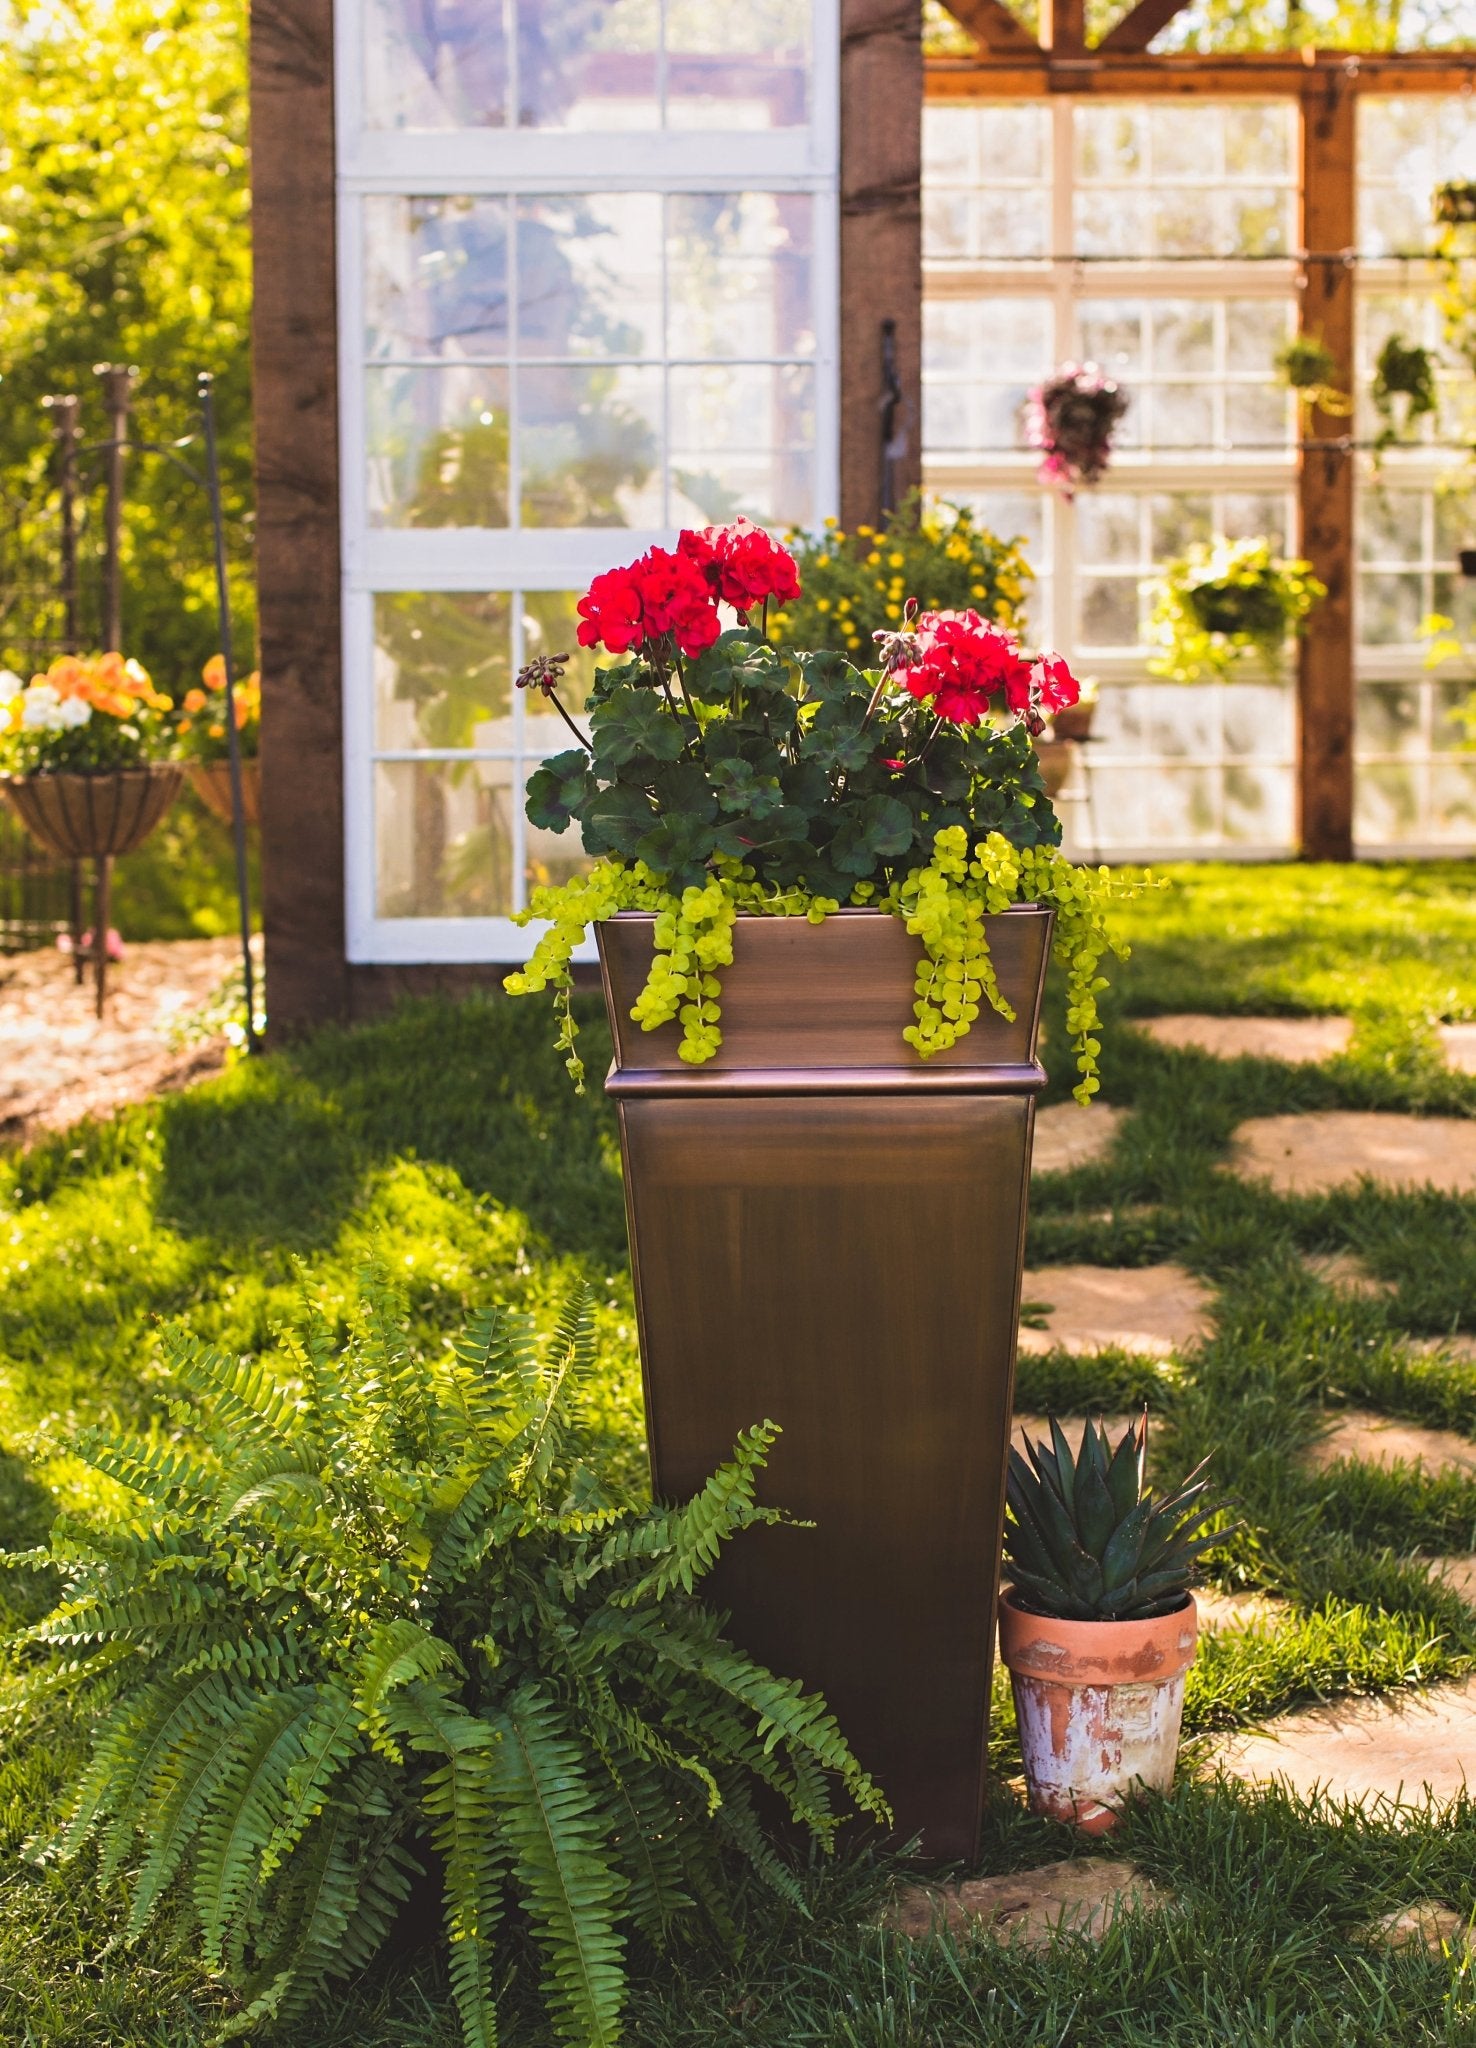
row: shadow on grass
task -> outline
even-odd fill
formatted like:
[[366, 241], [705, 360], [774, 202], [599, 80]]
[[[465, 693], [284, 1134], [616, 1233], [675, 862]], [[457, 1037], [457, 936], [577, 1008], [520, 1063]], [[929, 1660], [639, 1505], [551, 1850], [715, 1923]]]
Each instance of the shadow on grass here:
[[625, 1260], [625, 1232], [613, 1122], [598, 1079], [608, 1058], [608, 1033], [596, 1005], [583, 1005], [582, 1032], [590, 1079], [585, 1096], [577, 1096], [553, 1046], [553, 1019], [499, 1000], [406, 1003], [384, 1020], [350, 1030], [326, 1030], [305, 1043], [235, 1069], [226, 1079], [155, 1105], [162, 1156], [156, 1213], [182, 1231], [228, 1243], [276, 1244], [309, 1251], [332, 1243], [355, 1205], [366, 1175], [394, 1159], [411, 1157], [451, 1168], [468, 1190], [524, 1213], [552, 1251], [588, 1254], [617, 1266]]

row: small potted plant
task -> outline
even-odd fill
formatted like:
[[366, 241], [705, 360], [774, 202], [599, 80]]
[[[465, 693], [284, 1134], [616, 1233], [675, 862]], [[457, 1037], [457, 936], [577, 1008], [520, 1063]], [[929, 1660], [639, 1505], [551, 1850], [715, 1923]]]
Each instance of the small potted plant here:
[[[606, 1086], [617, 1104], [656, 1495], [676, 1499], [732, 1413], [771, 1415], [784, 1429], [765, 1482], [771, 1499], [816, 1524], [803, 1549], [782, 1530], [722, 1568], [717, 1592], [741, 1644], [824, 1690], [926, 1855], [967, 1858], [976, 1852], [987, 1768], [987, 1699], [1022, 1256], [1042, 982], [1050, 947], [1063, 964], [1082, 1101], [1097, 1088], [1097, 1002], [1113, 880], [1066, 860], [1031, 739], [1078, 691], [1066, 664], [970, 606], [921, 611], [905, 581], [862, 650], [794, 643], [807, 597], [795, 559], [757, 527], [702, 530], [596, 578], [579, 604], [581, 643], [615, 658], [596, 670], [582, 721], [559, 703], [564, 656], [544, 654], [517, 678], [563, 709], [576, 741], [529, 780], [528, 818], [540, 830], [580, 829], [592, 870], [532, 896], [528, 914], [547, 925], [512, 993], [560, 990], [562, 1042], [578, 1070], [568, 1003], [573, 946], [595, 925], [615, 1055]], [[836, 1415], [852, 1417], [839, 1458]]]
[[1433, 218], [1438, 225], [1461, 225], [1476, 223], [1476, 181], [1464, 179], [1443, 182], [1435, 187], [1433, 195]]
[[1275, 365], [1283, 383], [1296, 394], [1304, 416], [1316, 408], [1332, 416], [1347, 416], [1353, 409], [1352, 399], [1337, 385], [1338, 367], [1334, 356], [1319, 335], [1297, 334], [1276, 354]]
[[[203, 666], [202, 685], [190, 688], [179, 705], [176, 726], [192, 786], [207, 808], [227, 825], [233, 820], [223, 656], [216, 654]], [[261, 695], [259, 672], [254, 672], [234, 682], [232, 693], [241, 756], [243, 808], [247, 825], [260, 823], [260, 766], [259, 762]]]
[[1273, 678], [1280, 672], [1287, 636], [1300, 631], [1313, 605], [1326, 595], [1326, 588], [1313, 574], [1309, 562], [1277, 558], [1265, 537], [1234, 541], [1224, 538], [1193, 546], [1185, 556], [1169, 564], [1152, 588], [1155, 600], [1148, 636], [1160, 651], [1147, 662], [1151, 673], [1182, 684], [1225, 679], [1248, 660], [1255, 661]]
[[1408, 343], [1398, 334], [1387, 337], [1377, 360], [1371, 396], [1382, 423], [1375, 444], [1375, 455], [1407, 438], [1413, 426], [1420, 418], [1434, 414], [1438, 405], [1435, 367], [1430, 352], [1421, 345]]
[[1026, 444], [1043, 452], [1037, 475], [1041, 482], [1061, 485], [1068, 499], [1079, 485], [1095, 485], [1107, 471], [1112, 456], [1114, 433], [1129, 408], [1130, 398], [1093, 363], [1066, 363], [1028, 394], [1025, 422]]
[[1172, 1493], [1156, 1495], [1146, 1481], [1147, 1411], [1112, 1448], [1101, 1421], [1088, 1421], [1075, 1453], [1058, 1421], [1050, 1419], [1050, 1438], [1010, 1451], [1004, 1555], [1011, 1582], [1000, 1597], [999, 1626], [1001, 1657], [1010, 1672], [1032, 1810], [1096, 1834], [1115, 1827], [1125, 1803], [1142, 1789], [1166, 1792], [1172, 1787], [1182, 1716], [1185, 1676], [1197, 1646], [1197, 1610], [1192, 1591], [1204, 1552], [1225, 1536], [1200, 1466]]

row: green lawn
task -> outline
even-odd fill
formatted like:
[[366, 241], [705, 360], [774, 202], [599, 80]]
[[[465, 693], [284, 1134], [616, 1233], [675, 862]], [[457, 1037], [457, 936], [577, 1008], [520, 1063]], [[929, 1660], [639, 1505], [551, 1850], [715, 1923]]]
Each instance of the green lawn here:
[[[1252, 1721], [1295, 1700], [1408, 1685], [1464, 1670], [1476, 1657], [1476, 1617], [1427, 1581], [1409, 1554], [1476, 1548], [1476, 1482], [1406, 1482], [1347, 1468], [1308, 1478], [1296, 1460], [1323, 1407], [1349, 1402], [1476, 1433], [1476, 1367], [1434, 1367], [1401, 1340], [1476, 1326], [1476, 1204], [1365, 1191], [1277, 1202], [1218, 1171], [1234, 1126], [1247, 1115], [1336, 1106], [1476, 1112], [1476, 1082], [1446, 1074], [1431, 1048], [1435, 1020], [1476, 1016], [1476, 865], [1184, 870], [1129, 912], [1134, 952], [1112, 1001], [1102, 1096], [1136, 1111], [1112, 1159], [1038, 1190], [1030, 1261], [1181, 1262], [1220, 1290], [1216, 1334], [1189, 1369], [1057, 1356], [1025, 1363], [1021, 1407], [1115, 1405], [1146, 1392], [1162, 1418], [1157, 1455], [1175, 1473], [1209, 1450], [1244, 1523], [1219, 1560], [1225, 1583], [1262, 1586], [1294, 1601], [1297, 1619], [1281, 1637], [1217, 1640], [1194, 1667], [1186, 1715], [1194, 1732]], [[441, 1342], [472, 1306], [496, 1297], [544, 1311], [578, 1271], [598, 1283], [608, 1370], [597, 1428], [627, 1479], [640, 1471], [639, 1390], [613, 1123], [600, 1095], [571, 1096], [542, 1005], [418, 1005], [354, 1034], [328, 1033], [193, 1092], [69, 1134], [0, 1167], [0, 1545], [28, 1544], [86, 1483], [59, 1446], [69, 1424], [107, 1411], [147, 1419], [166, 1393], [156, 1363], [159, 1318], [178, 1317], [233, 1349], [255, 1348], [297, 1286], [342, 1300], [372, 1253], [401, 1274], [425, 1342]], [[861, 1851], [812, 1876], [808, 1920], [744, 1898], [740, 1954], [638, 1959], [628, 2036], [640, 2048], [964, 2048], [964, 2044], [1251, 2044], [1476, 2043], [1476, 1994], [1441, 1960], [1370, 1952], [1352, 1938], [1364, 1920], [1425, 1893], [1476, 1908], [1476, 1807], [1402, 1817], [1301, 1809], [1277, 1796], [1193, 1784], [1131, 1822], [1125, 1845], [1181, 1902], [1173, 1919], [1120, 1923], [1099, 1949], [1066, 1942], [1049, 1959], [944, 1942], [905, 1951], [872, 1924], [892, 1869]], [[119, 1902], [14, 1853], [42, 1819], [77, 1732], [61, 1722], [37, 1729], [0, 1764], [0, 2042], [33, 2048], [201, 2048], [229, 2006], [164, 1932], [139, 1951], [107, 1953]], [[1316, 1070], [1170, 1053], [1123, 1026], [1134, 1013], [1335, 1008], [1358, 1020], [1350, 1056]], [[359, 1986], [292, 2048], [454, 2048], [434, 1954], [427, 1951]], [[983, 1867], [998, 1871], [1071, 1852], [1073, 1843], [1000, 1792]], [[1388, 1300], [1341, 1297], [1308, 1276], [1298, 1254], [1342, 1247], [1396, 1284]], [[547, 2041], [510, 1961], [507, 2040]], [[993, 1747], [1005, 1776], [1016, 1767], [1007, 1691], [998, 1689]], [[591, 1008], [583, 1021], [590, 1074], [601, 1071], [603, 1026]], [[0, 1596], [19, 1612], [23, 1586], [0, 1579]]]

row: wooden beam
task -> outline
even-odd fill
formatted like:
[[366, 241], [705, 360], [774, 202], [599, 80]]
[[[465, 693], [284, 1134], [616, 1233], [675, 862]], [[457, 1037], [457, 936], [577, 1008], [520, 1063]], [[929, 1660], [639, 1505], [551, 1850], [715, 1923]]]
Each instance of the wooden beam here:
[[1187, 0], [1139, 0], [1137, 4], [1099, 41], [1095, 48], [1104, 52], [1145, 53], [1153, 39], [1187, 5]]
[[898, 498], [921, 480], [921, 136], [922, 68], [920, 0], [841, 0], [840, 311], [840, 516], [844, 529], [878, 522], [882, 511], [884, 406], [883, 323], [891, 322], [901, 397], [894, 413], [891, 482]]
[[[1298, 755], [1299, 835], [1304, 858], [1343, 861], [1352, 859], [1354, 804], [1354, 526], [1355, 462], [1350, 448], [1304, 450], [1299, 473], [1300, 550], [1329, 592], [1312, 614], [1300, 649]], [[1356, 99], [1336, 76], [1310, 86], [1304, 97], [1302, 132], [1302, 246], [1329, 251], [1352, 248], [1356, 238]], [[1327, 261], [1310, 267], [1301, 302], [1300, 331], [1321, 340], [1333, 356], [1337, 388], [1353, 390], [1355, 290], [1352, 266]], [[1336, 442], [1348, 433], [1348, 422], [1317, 410], [1311, 415], [1311, 437]]]
[[1040, 46], [1058, 59], [1078, 58], [1086, 49], [1085, 0], [1040, 0]]
[[948, 10], [965, 30], [976, 37], [989, 51], [1036, 53], [1039, 46], [1015, 14], [1000, 0], [948, 0]]
[[342, 742], [332, 0], [254, 0], [251, 8], [252, 212], [255, 275], [252, 338], [256, 430], [257, 560], [263, 686], [261, 836], [266, 963], [273, 1037], [344, 1013], [346, 1004]]
[[1476, 51], [1436, 50], [1350, 55], [1342, 52], [1317, 52], [1310, 67], [1297, 52], [1235, 52], [1212, 56], [1184, 52], [1140, 53], [1093, 49], [1068, 62], [1046, 50], [1032, 59], [1024, 52], [928, 58], [924, 86], [930, 99], [1042, 98], [1061, 91], [1104, 96], [1190, 96], [1213, 97], [1301, 95], [1310, 82], [1332, 75], [1342, 77], [1349, 93], [1457, 94], [1476, 89]]

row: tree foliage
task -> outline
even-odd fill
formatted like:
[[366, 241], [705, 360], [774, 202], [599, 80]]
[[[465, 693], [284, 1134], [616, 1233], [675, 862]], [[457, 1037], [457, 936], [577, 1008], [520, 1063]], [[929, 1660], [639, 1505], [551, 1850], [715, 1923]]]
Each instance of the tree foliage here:
[[[42, 397], [72, 391], [83, 399], [83, 440], [97, 442], [106, 427], [94, 365], [111, 360], [139, 367], [134, 438], [168, 443], [193, 430], [197, 371], [215, 372], [236, 605], [243, 617], [242, 652], [250, 644], [250, 269], [245, 10], [242, 0], [10, 0], [0, 6], [0, 167], [6, 199], [0, 218], [0, 392], [0, 491], [14, 505], [36, 508], [44, 492], [51, 440]], [[124, 601], [124, 650], [139, 657], [164, 690], [178, 697], [218, 644], [209, 533], [203, 492], [161, 457], [136, 454], [128, 466]], [[98, 638], [99, 520], [93, 517], [84, 544], [84, 639]], [[57, 626], [32, 603], [7, 620], [11, 660]], [[37, 582], [54, 559], [54, 534], [34, 524], [21, 534]]]
[[797, 1899], [795, 1882], [761, 1830], [756, 1788], [826, 1847], [836, 1831], [835, 1787], [869, 1813], [887, 1812], [821, 1701], [731, 1647], [693, 1593], [732, 1534], [783, 1517], [755, 1502], [755, 1479], [777, 1430], [768, 1422], [741, 1434], [733, 1456], [684, 1507], [629, 1508], [610, 1497], [580, 1453], [580, 1404], [595, 1360], [588, 1300], [576, 1293], [543, 1348], [519, 1317], [485, 1314], [454, 1348], [426, 1357], [409, 1340], [403, 1303], [373, 1274], [342, 1345], [325, 1316], [309, 1307], [269, 1360], [230, 1359], [178, 1330], [165, 1341], [165, 1361], [182, 1395], [171, 1440], [93, 1431], [78, 1453], [116, 1486], [116, 1507], [88, 1523], [61, 1517], [47, 1549], [21, 1559], [59, 1574], [62, 1600], [22, 1641], [22, 1670], [5, 1703], [14, 1717], [70, 1693], [96, 1713], [90, 1758], [52, 1852], [68, 1857], [96, 1840], [104, 1876], [125, 1871], [131, 1885], [130, 1939], [170, 1900], [192, 1920], [205, 1960], [244, 1988], [238, 2031], [293, 2016], [377, 1954], [428, 1863], [439, 1868], [453, 1990], [467, 2048], [494, 2043], [497, 1940], [510, 1903], [530, 1920], [556, 2035], [579, 2048], [618, 2041], [628, 1934], [662, 1946], [691, 1922], [725, 1927], [722, 1848], [737, 1850], [777, 1891]]

